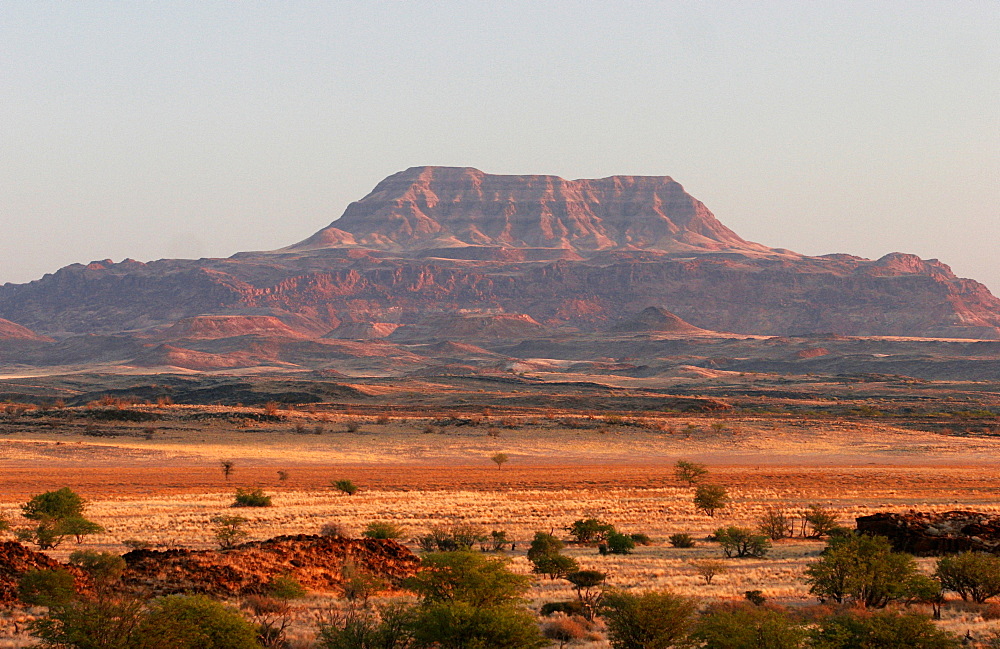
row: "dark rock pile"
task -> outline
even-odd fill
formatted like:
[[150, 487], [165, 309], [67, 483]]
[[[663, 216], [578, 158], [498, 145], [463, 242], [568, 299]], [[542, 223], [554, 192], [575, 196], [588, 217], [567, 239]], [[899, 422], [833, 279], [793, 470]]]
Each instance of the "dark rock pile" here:
[[76, 567], [63, 565], [58, 561], [42, 553], [34, 551], [14, 541], [0, 542], [0, 605], [11, 605], [19, 602], [17, 593], [19, 581], [24, 574], [33, 570], [46, 570], [65, 569], [74, 575], [78, 582], [78, 590], [86, 587], [84, 575]]
[[862, 533], [888, 537], [896, 551], [908, 552], [920, 556], [931, 556], [972, 550], [996, 553], [1000, 553], [1000, 516], [968, 511], [950, 511], [941, 513], [912, 512], [906, 513], [878, 513], [857, 518], [857, 530]]
[[385, 579], [391, 584], [415, 573], [419, 565], [419, 559], [405, 547], [393, 541], [365, 539], [346, 539], [309, 535], [277, 537], [264, 541], [246, 543], [229, 550], [169, 550], [165, 551], [137, 550], [123, 555], [128, 566], [122, 579], [124, 587], [158, 595], [187, 592], [194, 592], [223, 596], [246, 595], [263, 593], [274, 578], [285, 575], [292, 577], [308, 589], [323, 591], [338, 591], [343, 581], [343, 567], [346, 562], [352, 562], [358, 570]]

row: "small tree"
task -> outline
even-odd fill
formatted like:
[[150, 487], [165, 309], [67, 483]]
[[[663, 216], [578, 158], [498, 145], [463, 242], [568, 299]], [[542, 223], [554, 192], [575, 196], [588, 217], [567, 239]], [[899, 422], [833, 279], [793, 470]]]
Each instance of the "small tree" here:
[[507, 454], [501, 452], [495, 454], [489, 459], [496, 464], [499, 471], [502, 467], [502, 465], [508, 462], [509, 458]]
[[956, 555], [943, 557], [939, 560], [934, 574], [944, 589], [958, 593], [964, 601], [972, 600], [977, 603], [982, 603], [1000, 594], [1000, 558], [994, 555], [977, 552], [966, 552]]
[[62, 521], [60, 525], [62, 532], [69, 536], [73, 536], [78, 544], [82, 543], [85, 536], [104, 532], [106, 530], [101, 525], [82, 517], [72, 517]]
[[398, 540], [406, 537], [406, 529], [389, 522], [383, 521], [376, 521], [368, 524], [362, 534], [363, 537], [372, 539], [387, 540]]
[[757, 558], [765, 556], [771, 547], [771, 543], [766, 536], [753, 533], [752, 529], [733, 526], [717, 529], [714, 533], [715, 538], [720, 543], [726, 558], [739, 558], [752, 557]]
[[677, 480], [681, 482], [685, 482], [691, 487], [705, 478], [709, 472], [706, 465], [682, 460], [678, 460], [675, 465], [674, 473]]
[[332, 486], [337, 490], [350, 496], [358, 492], [359, 488], [350, 479], [342, 479], [331, 482]]
[[730, 499], [727, 490], [722, 485], [702, 484], [698, 484], [694, 498], [694, 504], [696, 509], [705, 513], [711, 517], [714, 517], [715, 512], [726, 507]]
[[638, 594], [613, 591], [606, 594], [602, 602], [603, 616], [607, 624], [610, 644], [613, 649], [665, 649], [676, 646], [687, 637], [698, 606], [693, 600], [665, 591], [654, 591]]
[[691, 561], [690, 565], [694, 568], [696, 573], [705, 581], [706, 585], [710, 585], [714, 577], [728, 572], [728, 567], [725, 562], [718, 560], [709, 559], [701, 560]]
[[247, 518], [236, 515], [217, 515], [209, 519], [213, 526], [213, 534], [221, 549], [230, 549], [238, 545], [248, 538], [249, 534], [245, 529], [249, 521]]
[[613, 525], [594, 518], [579, 519], [566, 528], [576, 543], [583, 544], [591, 544], [598, 543], [607, 539], [609, 535], [615, 533], [615, 529]]
[[616, 532], [613, 532], [608, 535], [606, 544], [601, 544], [607, 554], [624, 555], [630, 554], [634, 551], [636, 544], [632, 537], [628, 535]]
[[278, 470], [277, 473], [279, 482], [283, 483], [287, 482], [290, 476], [289, 471], [285, 470]]
[[592, 620], [597, 611], [597, 607], [603, 593], [601, 589], [606, 579], [606, 573], [594, 570], [579, 570], [567, 574], [564, 578], [572, 584], [583, 609], [586, 619]]
[[448, 602], [461, 601], [476, 607], [484, 608], [519, 604], [530, 586], [531, 580], [529, 576], [512, 573], [508, 568], [508, 563], [504, 558], [490, 557], [478, 552], [459, 551], [424, 555], [422, 559], [422, 570], [404, 581], [404, 586], [413, 592], [424, 602]]
[[568, 574], [579, 570], [578, 562], [574, 559], [565, 555], [557, 554], [548, 554], [535, 557], [532, 561], [533, 567], [532, 572], [538, 574], [544, 574], [550, 579], [563, 578]]
[[806, 567], [806, 581], [810, 586], [810, 591], [822, 600], [831, 599], [839, 603], [849, 600], [869, 608], [882, 608], [892, 601], [902, 599], [906, 596], [909, 582], [918, 574], [913, 557], [907, 554], [893, 552], [889, 540], [885, 537], [850, 534], [831, 538], [819, 561]]
[[757, 526], [760, 532], [773, 541], [777, 541], [793, 535], [795, 526], [793, 521], [785, 512], [781, 507], [767, 507], [764, 512], [757, 521]]
[[58, 490], [36, 495], [21, 507], [23, 516], [37, 523], [34, 527], [18, 530], [16, 535], [19, 540], [34, 542], [43, 550], [55, 548], [69, 535], [77, 536], [78, 543], [84, 535], [103, 531], [102, 527], [86, 519], [83, 514], [86, 507], [86, 501], [67, 486]]
[[[817, 504], [811, 504], [803, 517], [803, 530], [802, 535], [811, 538], [820, 538], [831, 535], [838, 531], [840, 527], [835, 513]], [[810, 531], [806, 533], [806, 525], [808, 525]]]
[[231, 460], [221, 460], [220, 463], [225, 479], [228, 482], [235, 468], [235, 462]]

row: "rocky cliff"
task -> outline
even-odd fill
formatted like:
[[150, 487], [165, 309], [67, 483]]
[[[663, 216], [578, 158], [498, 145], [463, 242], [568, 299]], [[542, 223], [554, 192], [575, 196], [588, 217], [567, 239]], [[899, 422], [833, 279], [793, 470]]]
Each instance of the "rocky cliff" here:
[[[462, 313], [465, 324], [496, 328], [496, 317], [470, 318], [469, 314], [515, 314], [549, 330], [602, 331], [651, 306], [664, 308], [691, 326], [707, 330], [776, 335], [819, 333], [1000, 339], [1000, 301], [978, 282], [956, 277], [945, 264], [895, 252], [875, 261], [847, 255], [809, 257], [748, 242], [730, 230], [671, 178], [620, 176], [596, 180], [565, 180], [550, 176], [497, 176], [465, 168], [422, 167], [400, 172], [379, 183], [369, 195], [348, 207], [342, 218], [301, 243], [275, 252], [238, 254], [226, 259], [99, 262], [69, 266], [32, 283], [0, 286], [0, 316], [47, 335], [159, 331], [180, 320], [206, 315], [247, 316], [243, 321], [189, 320], [170, 330], [170, 336], [204, 337], [256, 333], [319, 336], [350, 322], [372, 332], [361, 337], [406, 336], [406, 325], [424, 325], [430, 314]], [[492, 336], [471, 331], [470, 340]]]

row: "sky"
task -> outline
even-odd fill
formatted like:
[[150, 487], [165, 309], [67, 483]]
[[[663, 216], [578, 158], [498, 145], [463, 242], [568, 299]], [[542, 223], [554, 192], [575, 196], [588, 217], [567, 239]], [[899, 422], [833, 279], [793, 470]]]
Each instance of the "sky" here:
[[589, 178], [628, 174], [672, 176], [743, 238], [808, 254], [847, 253], [873, 258], [898, 250], [938, 259], [1000, 291], [1000, 17], [1000, 0], [823, 1], [489, 2], [452, 1], [138, 2], [0, 0], [0, 283], [30, 281], [71, 263], [99, 260], [217, 257], [290, 245], [326, 226], [388, 174], [419, 164], [471, 166], [487, 172]]

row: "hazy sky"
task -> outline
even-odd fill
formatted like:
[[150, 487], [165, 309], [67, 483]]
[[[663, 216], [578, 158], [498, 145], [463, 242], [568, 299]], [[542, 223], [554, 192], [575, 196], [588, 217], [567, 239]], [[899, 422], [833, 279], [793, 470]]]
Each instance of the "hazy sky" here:
[[582, 178], [624, 174], [671, 175], [744, 238], [809, 254], [845, 252], [874, 258], [898, 250], [936, 258], [1000, 291], [1000, 1], [596, 2], [375, 2], [126, 2], [0, 1], [0, 283], [28, 281], [67, 264], [102, 259], [221, 256], [291, 244], [324, 227], [389, 173], [422, 164], [472, 166], [494, 173], [540, 173]]

